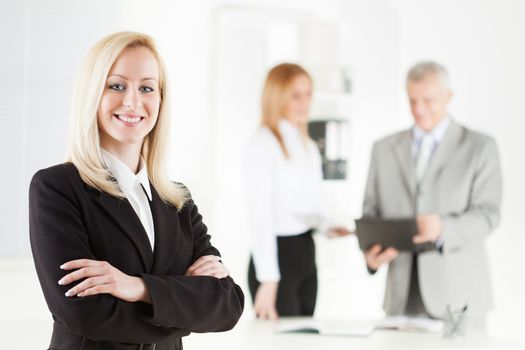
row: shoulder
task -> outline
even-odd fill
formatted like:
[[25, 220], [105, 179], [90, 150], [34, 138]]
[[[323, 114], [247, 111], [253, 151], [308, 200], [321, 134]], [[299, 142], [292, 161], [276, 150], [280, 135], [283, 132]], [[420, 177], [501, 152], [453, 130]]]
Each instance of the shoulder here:
[[281, 152], [279, 144], [275, 136], [268, 127], [259, 127], [248, 142], [247, 146], [245, 151], [247, 156], [251, 156], [256, 155], [258, 156], [269, 155], [279, 152]]
[[264, 148], [274, 147], [278, 147], [279, 143], [278, 143], [277, 139], [270, 129], [264, 126], [262, 126], [257, 129], [248, 143], [248, 147], [253, 148], [266, 147]]
[[36, 184], [45, 183], [56, 184], [60, 184], [65, 181], [80, 180], [80, 176], [76, 167], [71, 163], [63, 163], [39, 170], [33, 176], [31, 181], [31, 185]]
[[465, 126], [460, 125], [456, 123], [456, 125], [460, 131], [460, 135], [459, 147], [464, 150], [465, 156], [474, 160], [481, 166], [489, 164], [499, 164], [499, 153], [498, 146], [495, 139], [487, 134], [476, 130], [471, 129]]
[[456, 127], [460, 129], [462, 140], [471, 144], [475, 147], [479, 148], [480, 147], [496, 147], [496, 143], [495, 139], [487, 134], [456, 123]]
[[39, 170], [32, 177], [29, 188], [29, 194], [30, 200], [35, 200], [38, 198], [47, 198], [53, 200], [58, 200], [58, 198], [70, 198], [77, 197], [77, 192], [81, 189], [84, 184], [75, 166], [71, 163], [63, 163]]

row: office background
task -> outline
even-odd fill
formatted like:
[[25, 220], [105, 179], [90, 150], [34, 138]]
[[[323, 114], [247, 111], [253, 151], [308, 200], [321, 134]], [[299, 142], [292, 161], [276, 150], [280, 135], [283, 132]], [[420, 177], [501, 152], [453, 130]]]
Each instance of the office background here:
[[[173, 110], [171, 161], [169, 167], [172, 176], [190, 188], [234, 278], [245, 288], [250, 240], [242, 214], [235, 217], [231, 208], [243, 205], [241, 156], [243, 147], [259, 120], [259, 94], [266, 71], [274, 64], [286, 60], [302, 63], [313, 73], [316, 86], [312, 115], [315, 119], [334, 118], [346, 121], [343, 153], [348, 157], [347, 180], [326, 182], [325, 189], [331, 196], [330, 209], [338, 223], [352, 225], [352, 220], [359, 217], [372, 141], [382, 136], [412, 124], [404, 89], [406, 69], [420, 59], [434, 59], [449, 68], [454, 96], [450, 111], [457, 121], [496, 137], [500, 148], [504, 177], [504, 196], [501, 225], [487, 242], [492, 268], [496, 307], [489, 317], [489, 332], [494, 335], [524, 341], [525, 291], [523, 251], [525, 243], [521, 213], [525, 196], [524, 134], [525, 68], [525, 2], [518, 0], [326, 0], [164, 1], [112, 0], [72, 1], [0, 0], [0, 132], [0, 282], [0, 321], [50, 319], [33, 270], [28, 241], [27, 198], [28, 183], [35, 170], [64, 161], [67, 147], [69, 112], [74, 75], [87, 49], [103, 36], [118, 30], [138, 30], [154, 36], [169, 69]], [[364, 262], [354, 237], [333, 241], [317, 237], [320, 283], [317, 316], [328, 318], [380, 316], [385, 272], [372, 277], [366, 275]], [[248, 300], [244, 319], [254, 318]]]

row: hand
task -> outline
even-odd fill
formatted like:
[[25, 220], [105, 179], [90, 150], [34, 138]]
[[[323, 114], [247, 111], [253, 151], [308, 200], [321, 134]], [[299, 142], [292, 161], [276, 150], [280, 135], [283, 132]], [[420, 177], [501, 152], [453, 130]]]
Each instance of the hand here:
[[369, 249], [365, 252], [365, 259], [368, 267], [372, 270], [377, 271], [383, 264], [388, 263], [395, 259], [399, 253], [397, 249], [390, 247], [385, 250], [381, 252], [382, 248], [380, 245], [376, 244]]
[[439, 238], [441, 234], [442, 228], [442, 222], [440, 216], [436, 214], [422, 214], [418, 215], [416, 219], [418, 228], [418, 233], [413, 238], [413, 243], [418, 244], [429, 242], [436, 242]]
[[256, 293], [255, 298], [254, 306], [255, 312], [258, 318], [266, 320], [274, 320], [278, 319], [278, 314], [276, 308], [276, 302], [278, 286], [278, 282], [263, 282], [258, 288]]
[[347, 236], [353, 233], [344, 227], [333, 227], [328, 230], [327, 235], [330, 238]]
[[67, 291], [65, 296], [70, 297], [75, 296], [82, 297], [100, 294], [109, 294], [124, 301], [133, 302], [144, 301], [142, 302], [151, 303], [151, 298], [143, 278], [131, 276], [125, 274], [107, 262], [87, 259], [79, 259], [66, 262], [60, 268], [67, 271], [73, 270], [58, 281], [58, 285], [67, 285], [78, 280], [85, 279], [83, 281]]
[[229, 271], [221, 261], [220, 257], [212, 255], [207, 255], [199, 257], [186, 271], [184, 276], [209, 276], [219, 278], [224, 278], [229, 275]]

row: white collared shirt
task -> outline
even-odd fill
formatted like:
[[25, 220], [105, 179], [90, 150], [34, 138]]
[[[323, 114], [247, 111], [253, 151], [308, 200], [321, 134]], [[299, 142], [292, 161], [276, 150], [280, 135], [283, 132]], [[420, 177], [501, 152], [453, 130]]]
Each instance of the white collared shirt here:
[[432, 154], [443, 139], [450, 124], [451, 120], [450, 116], [446, 116], [443, 120], [436, 125], [429, 133], [425, 131], [416, 125], [413, 126], [412, 131], [412, 154], [415, 160], [419, 152], [422, 140], [425, 135], [430, 134], [433, 141]]
[[102, 156], [105, 163], [108, 168], [117, 181], [122, 191], [130, 203], [141, 222], [146, 232], [153, 252], [155, 239], [154, 232], [154, 226], [151, 209], [149, 203], [152, 199], [151, 190], [148, 175], [147, 168], [143, 159], [140, 159], [139, 167], [140, 171], [135, 175], [127, 165], [110, 153], [102, 148]]
[[278, 281], [280, 277], [277, 250], [277, 236], [288, 236], [300, 234], [312, 228], [318, 228], [324, 232], [329, 225], [326, 214], [327, 208], [322, 190], [322, 165], [320, 153], [315, 143], [310, 140], [304, 141], [299, 129], [286, 120], [280, 120], [279, 128], [290, 157], [286, 159], [274, 134], [266, 127], [260, 128], [248, 145], [245, 156], [245, 178], [249, 223], [248, 227], [252, 235], [252, 251], [257, 279], [262, 282]]

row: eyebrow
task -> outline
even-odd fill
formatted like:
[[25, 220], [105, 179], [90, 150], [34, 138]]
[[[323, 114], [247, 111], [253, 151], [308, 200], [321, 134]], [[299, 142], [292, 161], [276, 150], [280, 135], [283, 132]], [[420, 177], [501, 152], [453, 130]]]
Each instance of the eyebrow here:
[[[118, 74], [111, 74], [107, 76], [109, 77], [108, 78], [112, 76], [117, 76], [122, 78], [126, 80], [128, 80], [128, 78], [126, 76]], [[153, 80], [157, 82], [158, 83], [157, 79], [152, 77], [148, 77], [140, 79], [140, 81], [151, 80]]]

